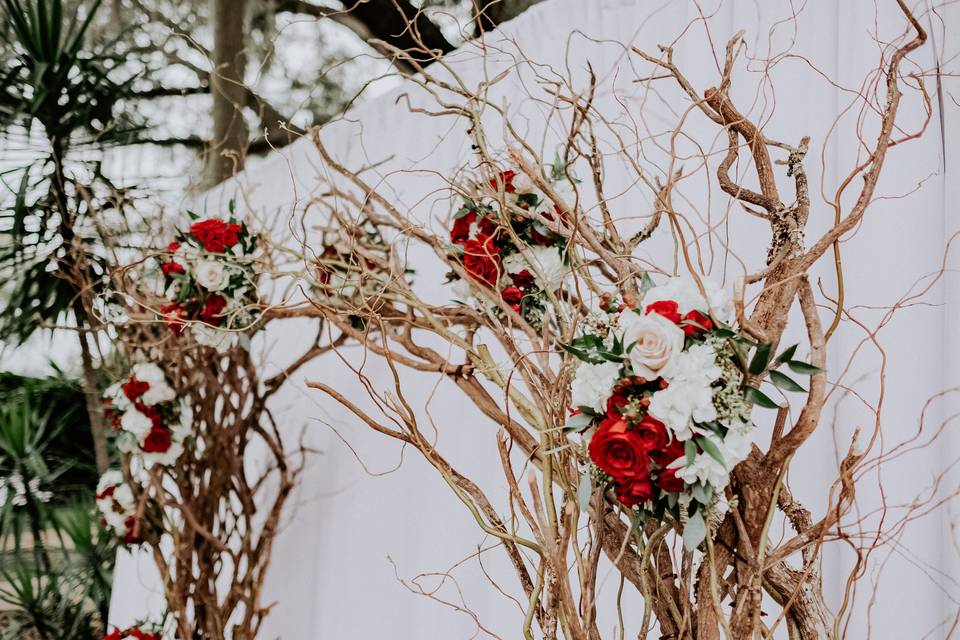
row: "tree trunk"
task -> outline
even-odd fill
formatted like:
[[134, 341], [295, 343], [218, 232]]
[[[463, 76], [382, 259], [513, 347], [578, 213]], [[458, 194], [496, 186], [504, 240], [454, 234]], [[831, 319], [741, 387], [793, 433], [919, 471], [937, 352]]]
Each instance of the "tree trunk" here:
[[106, 438], [106, 430], [101, 395], [97, 381], [95, 369], [88, 339], [89, 335], [82, 317], [78, 315], [77, 319], [78, 329], [77, 333], [81, 348], [82, 370], [82, 386], [94, 447], [95, 459], [98, 472], [101, 475], [106, 472], [109, 466], [109, 459]]
[[244, 77], [246, 64], [245, 43], [245, 19], [249, 0], [212, 0], [211, 17], [214, 44], [213, 51], [214, 68], [210, 80], [212, 98], [213, 136], [207, 156], [207, 178], [209, 183], [215, 184], [229, 177], [242, 168], [249, 134], [242, 110], [246, 100]]

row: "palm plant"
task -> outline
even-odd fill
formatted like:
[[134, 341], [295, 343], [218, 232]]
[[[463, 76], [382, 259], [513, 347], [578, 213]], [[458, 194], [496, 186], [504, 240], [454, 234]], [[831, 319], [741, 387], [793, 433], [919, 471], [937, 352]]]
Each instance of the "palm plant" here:
[[38, 387], [49, 392], [52, 385], [28, 385], [5, 395], [0, 407], [0, 523], [0, 580], [0, 601], [13, 610], [10, 627], [0, 631], [0, 638], [25, 638], [91, 640], [101, 634], [106, 622], [109, 603], [112, 565], [115, 548], [112, 536], [98, 534], [91, 485], [73, 485], [62, 481], [83, 462], [59, 454], [65, 434], [75, 431], [76, 412], [60, 411], [57, 402], [45, 403], [44, 409], [38, 408], [45, 394], [36, 392]]
[[112, 50], [113, 42], [105, 42], [94, 48], [87, 46], [88, 33], [101, 0], [67, 7], [63, 0], [2, 0], [0, 7], [0, 46], [5, 60], [13, 62], [0, 72], [0, 132], [7, 147], [25, 139], [29, 162], [0, 169], [5, 197], [0, 196], [0, 276], [4, 281], [0, 294], [6, 300], [0, 312], [0, 339], [23, 341], [40, 327], [69, 326], [76, 329], [83, 362], [86, 405], [94, 434], [98, 465], [103, 471], [108, 460], [94, 366], [95, 337], [99, 327], [92, 311], [92, 301], [103, 288], [108, 270], [100, 217], [109, 209], [122, 211], [127, 202], [123, 191], [115, 187], [99, 168], [103, 151], [113, 145], [129, 142], [138, 131], [119, 104], [130, 95], [134, 76]]

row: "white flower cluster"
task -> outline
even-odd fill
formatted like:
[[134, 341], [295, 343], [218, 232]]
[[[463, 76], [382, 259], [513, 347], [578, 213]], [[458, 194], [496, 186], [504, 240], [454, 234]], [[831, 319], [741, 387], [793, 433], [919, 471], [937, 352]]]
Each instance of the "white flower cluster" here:
[[26, 506], [29, 496], [41, 503], [49, 502], [53, 495], [50, 491], [40, 490], [40, 481], [37, 477], [25, 481], [21, 473], [15, 472], [5, 478], [0, 478], [0, 508], [9, 501], [15, 507]]
[[[733, 305], [723, 290], [707, 279], [701, 279], [706, 299], [694, 280], [676, 277], [647, 291], [637, 309], [611, 315], [612, 332], [626, 351], [624, 362], [579, 363], [572, 385], [572, 404], [576, 407], [586, 407], [599, 414], [606, 412], [607, 402], [621, 377], [638, 376], [648, 382], [662, 380], [661, 388], [653, 391], [649, 399], [648, 413], [667, 427], [671, 440], [706, 440], [711, 452], [698, 447], [698, 452], [689, 464], [685, 455], [668, 464], [687, 485], [701, 484], [712, 487], [716, 496], [728, 483], [730, 470], [747, 456], [750, 446], [749, 404], [743, 399], [738, 403], [732, 395], [742, 396], [738, 380], [725, 364], [730, 354], [718, 352], [722, 339], [712, 337], [687, 343], [685, 332], [678, 323], [648, 308], [655, 303], [667, 303], [681, 318], [694, 311], [727, 325], [733, 322]], [[727, 430], [722, 437], [705, 424], [719, 421]], [[721, 404], [725, 415], [718, 416], [716, 399], [719, 393], [724, 394]], [[608, 349], [612, 343], [610, 336], [600, 336]]]
[[131, 536], [135, 515], [136, 502], [133, 492], [125, 482], [121, 472], [117, 470], [111, 470], [104, 473], [99, 480], [96, 491], [96, 502], [98, 509], [102, 516], [104, 524], [120, 538], [127, 539]]
[[[119, 413], [120, 436], [116, 444], [122, 452], [136, 454], [147, 469], [155, 465], [172, 465], [183, 452], [183, 441], [188, 434], [192, 411], [190, 404], [184, 401], [170, 405], [177, 397], [174, 389], [170, 386], [162, 369], [154, 363], [141, 363], [134, 366], [128, 378], [109, 387], [105, 394], [113, 410]], [[157, 416], [162, 414], [160, 405], [168, 405], [167, 411], [176, 415], [176, 420], [157, 425]], [[146, 385], [146, 390], [127, 391], [130, 384]]]

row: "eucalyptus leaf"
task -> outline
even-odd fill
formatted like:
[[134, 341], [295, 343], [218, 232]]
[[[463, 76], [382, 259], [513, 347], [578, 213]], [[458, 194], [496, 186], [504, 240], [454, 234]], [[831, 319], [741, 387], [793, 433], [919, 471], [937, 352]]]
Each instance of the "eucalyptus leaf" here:
[[694, 499], [702, 504], [708, 505], [713, 496], [713, 489], [709, 486], [698, 483], [692, 487], [691, 493]]
[[722, 465], [726, 466], [726, 463], [721, 452], [713, 441], [706, 437], [700, 437], [695, 439], [697, 444], [709, 455]]
[[564, 427], [564, 431], [580, 431], [589, 426], [593, 419], [590, 415], [581, 412], [569, 417]]
[[684, 528], [683, 535], [684, 546], [687, 551], [694, 551], [706, 537], [706, 524], [700, 512], [699, 511], [689, 518]]
[[695, 459], [697, 452], [696, 444], [691, 440], [687, 440], [684, 444], [686, 460], [687, 466], [693, 463]]
[[580, 477], [577, 494], [578, 504], [581, 512], [587, 512], [589, 508], [589, 504], [593, 491], [593, 486], [592, 477], [589, 470], [584, 470]]

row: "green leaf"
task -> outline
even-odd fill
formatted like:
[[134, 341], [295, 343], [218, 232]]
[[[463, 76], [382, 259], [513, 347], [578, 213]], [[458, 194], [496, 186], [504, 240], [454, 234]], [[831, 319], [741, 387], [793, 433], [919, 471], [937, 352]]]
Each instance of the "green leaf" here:
[[799, 345], [795, 344], [786, 349], [776, 358], [775, 363], [779, 365], [789, 361], [792, 359]]
[[713, 496], [713, 490], [710, 486], [706, 486], [698, 482], [698, 483], [691, 488], [691, 494], [694, 499], [702, 504], [708, 505]]
[[695, 459], [697, 453], [697, 449], [696, 445], [693, 440], [687, 440], [684, 444], [685, 453], [686, 459], [686, 464], [689, 465], [693, 463]]
[[694, 551], [706, 537], [706, 525], [702, 515], [699, 511], [689, 518], [684, 528], [683, 537], [684, 546], [687, 551]]
[[801, 361], [793, 360], [787, 363], [790, 369], [795, 372], [804, 375], [814, 375], [825, 371], [824, 370], [811, 364]]
[[757, 375], [761, 373], [766, 369], [770, 359], [771, 353], [771, 346], [766, 343], [759, 343], [756, 348], [754, 355], [749, 365], [749, 373], [753, 375]]
[[641, 278], [640, 287], [640, 293], [641, 297], [645, 295], [649, 290], [655, 287], [655, 283], [650, 276], [648, 272], [644, 272]]
[[581, 431], [590, 425], [593, 421], [593, 417], [582, 412], [569, 417], [563, 429], [565, 431], [572, 431], [576, 432]]
[[795, 392], [804, 392], [807, 390], [792, 379], [779, 371], [771, 371], [770, 376], [771, 382], [777, 387], [786, 391]]
[[767, 408], [780, 408], [780, 405], [759, 390], [753, 387], [747, 387], [746, 392], [746, 397], [752, 401], [757, 405]]
[[713, 441], [706, 437], [695, 438], [697, 445], [713, 458], [722, 465], [726, 466], [726, 464], [722, 454]]
[[584, 470], [580, 478], [577, 495], [578, 503], [581, 512], [587, 512], [589, 508], [589, 504], [593, 491], [593, 484], [591, 475], [589, 470]]

